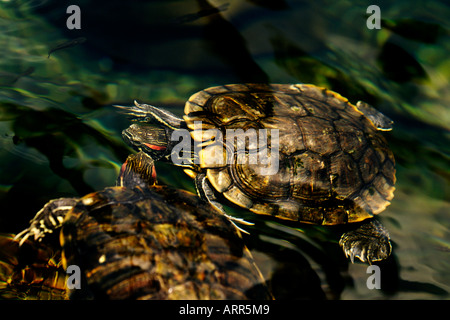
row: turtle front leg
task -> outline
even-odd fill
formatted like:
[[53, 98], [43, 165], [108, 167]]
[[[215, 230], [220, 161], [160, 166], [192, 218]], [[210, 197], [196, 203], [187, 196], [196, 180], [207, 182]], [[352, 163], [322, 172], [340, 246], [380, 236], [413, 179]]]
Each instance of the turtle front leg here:
[[77, 198], [61, 198], [59, 199], [51, 200], [42, 208], [30, 222], [30, 226], [15, 236], [15, 240], [20, 239], [20, 246], [30, 237], [33, 237], [35, 241], [41, 241], [45, 234], [51, 233], [61, 227], [65, 217], [70, 210], [74, 207], [78, 200]]
[[207, 179], [206, 174], [202, 173], [200, 173], [195, 176], [195, 181], [194, 179], [196, 189], [199, 197], [204, 201], [208, 202], [212, 205], [219, 211], [225, 215], [227, 214], [220, 203], [215, 200], [217, 200], [214, 194], [214, 192]]
[[124, 113], [131, 116], [136, 120], [149, 123], [157, 123], [162, 124], [167, 127], [171, 128], [172, 130], [179, 129], [183, 120], [172, 113], [166, 110], [154, 107], [154, 106], [146, 104], [139, 104], [135, 99], [134, 106], [121, 106], [115, 105], [115, 107], [122, 109]]
[[363, 262], [367, 262], [370, 264], [373, 262], [383, 260], [389, 257], [392, 250], [388, 230], [378, 221], [373, 219], [363, 224], [358, 228], [345, 233], [341, 236], [339, 243], [343, 249], [346, 257], [350, 257], [351, 261], [354, 262], [354, 258], [357, 257]]
[[215, 196], [214, 191], [209, 182], [205, 173], [199, 173], [195, 178], [195, 184], [197, 192], [200, 198], [205, 201], [210, 203], [214, 207], [232, 222], [234, 226], [242, 232], [249, 234], [247, 231], [241, 228], [234, 223], [235, 222], [246, 225], [254, 225], [254, 223], [248, 222], [241, 218], [238, 218], [228, 215], [221, 204], [217, 200]]

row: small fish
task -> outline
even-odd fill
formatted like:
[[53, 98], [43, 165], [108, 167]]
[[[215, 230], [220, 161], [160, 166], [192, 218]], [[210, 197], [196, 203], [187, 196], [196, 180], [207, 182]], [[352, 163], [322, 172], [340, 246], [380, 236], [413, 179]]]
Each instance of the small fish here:
[[84, 37], [80, 37], [60, 44], [59, 44], [48, 52], [48, 58], [50, 58], [50, 55], [54, 52], [58, 50], [59, 50], [72, 47], [85, 42], [87, 39]]
[[221, 5], [218, 7], [213, 7], [201, 10], [195, 13], [189, 14], [184, 15], [174, 19], [173, 20], [174, 23], [182, 24], [185, 23], [192, 22], [201, 18], [207, 16], [214, 14], [219, 13], [228, 9], [229, 5], [229, 3], [224, 3], [226, 4]]

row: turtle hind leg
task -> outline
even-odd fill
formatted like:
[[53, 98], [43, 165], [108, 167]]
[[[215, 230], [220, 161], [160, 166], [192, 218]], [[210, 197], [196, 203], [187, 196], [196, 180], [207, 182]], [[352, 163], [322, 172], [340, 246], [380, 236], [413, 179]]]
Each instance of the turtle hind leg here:
[[353, 264], [355, 257], [359, 258], [362, 262], [366, 262], [372, 265], [372, 262], [384, 260], [388, 258], [392, 250], [388, 231], [379, 221], [372, 219], [354, 230], [344, 233], [341, 237], [339, 243], [343, 250], [346, 256], [350, 258]]
[[203, 173], [198, 173], [195, 178], [195, 186], [198, 194], [201, 199], [208, 202], [227, 218], [237, 229], [244, 233], [248, 234], [250, 233], [238, 226], [235, 222], [246, 225], [254, 225], [253, 223], [245, 221], [244, 219], [235, 217], [228, 215], [221, 204], [217, 200], [215, 196], [212, 188], [207, 179], [206, 175]]

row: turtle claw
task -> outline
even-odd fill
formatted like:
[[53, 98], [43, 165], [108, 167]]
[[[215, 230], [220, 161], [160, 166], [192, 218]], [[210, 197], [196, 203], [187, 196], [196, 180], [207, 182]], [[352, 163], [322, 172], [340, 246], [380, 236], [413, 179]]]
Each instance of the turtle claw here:
[[244, 233], [249, 235], [250, 233], [244, 229], [238, 226], [236, 223], [240, 224], [249, 225], [254, 225], [254, 223], [249, 222], [241, 218], [234, 217], [225, 213], [224, 212], [224, 216], [240, 231]]
[[47, 229], [45, 230], [38, 227], [37, 228], [33, 222], [30, 227], [26, 229], [25, 229], [19, 233], [14, 237], [14, 240], [19, 240], [20, 238], [19, 245], [20, 246], [22, 246], [30, 237], [35, 241], [41, 241], [44, 237], [46, 233], [50, 233], [53, 231]]
[[244, 229], [238, 226], [233, 220], [229, 219], [229, 220], [234, 227], [241, 232], [246, 234], [249, 235], [250, 235], [250, 233]]
[[18, 241], [20, 238], [19, 245], [20, 246], [22, 246], [25, 242], [32, 234], [29, 229], [30, 228], [27, 228], [16, 235], [13, 239], [14, 241]]
[[46, 233], [50, 233], [53, 231], [46, 229], [48, 230], [45, 230], [37, 225], [36, 220], [32, 220], [31, 223], [30, 227], [27, 228], [17, 234], [14, 238], [15, 242], [16, 241], [20, 239], [19, 244], [19, 246], [21, 246], [30, 238], [34, 240], [35, 241], [41, 241], [43, 237], [44, 237]]
[[225, 213], [224, 215], [230, 220], [235, 221], [240, 224], [248, 225], [250, 226], [255, 224], [251, 222], [249, 222], [241, 218], [239, 218], [229, 215]]
[[[372, 260], [371, 260], [367, 254], [367, 251], [361, 243], [357, 242], [354, 242], [350, 245], [341, 245], [343, 248], [346, 257], [349, 258], [352, 263], [356, 262], [355, 261], [355, 258], [359, 258], [359, 260], [363, 262], [368, 262], [370, 265]], [[348, 239], [343, 240], [348, 242]]]
[[249, 232], [242, 228], [238, 226], [238, 224], [249, 225], [254, 225], [254, 223], [249, 222], [241, 218], [238, 218], [230, 215], [226, 213], [222, 206], [217, 202], [216, 201], [212, 201], [211, 204], [222, 214], [240, 231], [246, 234], [250, 234]]
[[381, 223], [375, 220], [369, 222], [364, 224], [355, 230], [350, 231], [343, 234], [339, 242], [347, 258], [348, 256], [353, 264], [356, 256], [361, 261], [371, 264], [376, 261], [380, 261], [388, 258], [392, 250], [388, 233]]

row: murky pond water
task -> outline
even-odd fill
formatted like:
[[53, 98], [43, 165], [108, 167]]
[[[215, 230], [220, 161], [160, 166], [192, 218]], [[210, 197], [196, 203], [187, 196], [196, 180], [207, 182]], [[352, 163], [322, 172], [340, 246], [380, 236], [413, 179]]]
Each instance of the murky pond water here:
[[[122, 140], [121, 131], [129, 125], [129, 120], [114, 108], [114, 104], [131, 105], [134, 99], [167, 109], [180, 116], [190, 95], [202, 89], [220, 84], [254, 82], [289, 83], [310, 83], [336, 91], [354, 103], [359, 100], [367, 101], [395, 121], [394, 130], [385, 134], [396, 158], [397, 179], [395, 198], [379, 218], [389, 230], [394, 249], [392, 257], [380, 265], [382, 272], [381, 290], [367, 289], [367, 264], [347, 262], [337, 243], [336, 228], [288, 225], [243, 211], [230, 208], [236, 214], [256, 224], [245, 228], [251, 233], [244, 237], [262, 272], [272, 287], [276, 298], [337, 299], [447, 299], [450, 288], [450, 65], [450, 8], [445, 1], [380, 1], [381, 29], [368, 29], [366, 25], [368, 1], [308, 1], [220, 0], [150, 1], [102, 1], [0, 0], [0, 233], [17, 233], [26, 227], [29, 221], [48, 200], [65, 196], [81, 196], [114, 184], [121, 165], [131, 151]], [[159, 182], [194, 192], [193, 182], [178, 168], [161, 163], [157, 165]], [[75, 3], [81, 8], [81, 29], [68, 30], [66, 8]]]

